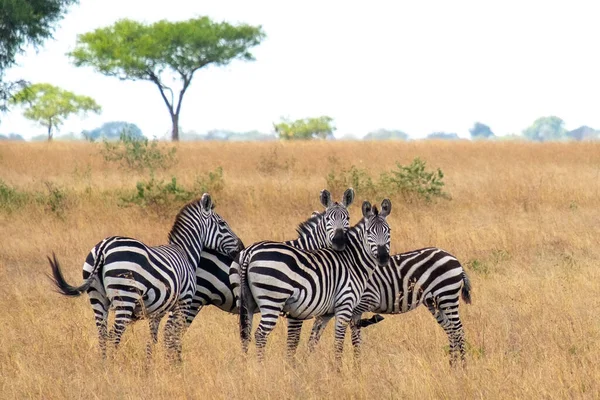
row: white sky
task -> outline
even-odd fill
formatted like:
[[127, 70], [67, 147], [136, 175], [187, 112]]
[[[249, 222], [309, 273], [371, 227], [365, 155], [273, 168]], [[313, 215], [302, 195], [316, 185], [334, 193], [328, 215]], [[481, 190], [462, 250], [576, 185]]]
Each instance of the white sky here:
[[[20, 66], [7, 71], [7, 79], [23, 78], [32, 82], [47, 82], [96, 99], [104, 108], [101, 116], [71, 117], [60, 130], [61, 134], [95, 128], [107, 121], [123, 120], [137, 124], [147, 136], [164, 136], [170, 129], [170, 118], [156, 87], [152, 83], [123, 81], [71, 65], [65, 53], [73, 49], [77, 35], [128, 18], [149, 22], [161, 19], [180, 20], [205, 14], [214, 19], [262, 25], [268, 38], [254, 50], [256, 62], [235, 62], [222, 69], [212, 68], [196, 73], [191, 87], [184, 98], [180, 123], [183, 130], [202, 132], [212, 129], [271, 131], [273, 122], [284, 116], [299, 118], [326, 114], [334, 118], [338, 136], [349, 134], [360, 136], [379, 128], [400, 129], [417, 138], [435, 131], [455, 132], [464, 138], [476, 120], [488, 124], [496, 134], [519, 133], [539, 116], [556, 115], [565, 120], [568, 130], [584, 124], [600, 129], [600, 64], [598, 14], [600, 3], [593, 1], [349, 1], [275, 1], [214, 0], [208, 1], [80, 0], [80, 5], [72, 7], [51, 40], [37, 53], [33, 50], [18, 58]], [[24, 119], [17, 108], [1, 120], [0, 133], [16, 132], [28, 137], [45, 133], [45, 129]]]

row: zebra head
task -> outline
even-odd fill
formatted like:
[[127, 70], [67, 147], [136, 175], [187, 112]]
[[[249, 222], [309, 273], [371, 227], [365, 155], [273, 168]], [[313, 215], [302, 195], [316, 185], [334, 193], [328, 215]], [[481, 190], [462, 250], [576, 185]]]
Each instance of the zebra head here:
[[354, 191], [351, 187], [344, 192], [341, 203], [332, 201], [330, 192], [325, 189], [321, 191], [320, 196], [321, 204], [326, 207], [320, 222], [320, 227], [325, 234], [325, 241], [326, 247], [330, 247], [337, 251], [343, 251], [347, 243], [347, 232], [350, 226], [348, 207], [353, 201], [354, 197]]
[[225, 220], [218, 214], [214, 210], [215, 205], [212, 201], [211, 197], [208, 193], [204, 193], [200, 201], [202, 217], [201, 222], [204, 232], [204, 246], [209, 249], [215, 250], [223, 254], [228, 255], [233, 258], [244, 248], [242, 241], [235, 235]]
[[179, 244], [184, 247], [192, 259], [199, 261], [201, 252], [204, 247], [210, 249], [215, 250], [223, 254], [235, 257], [239, 251], [244, 248], [242, 241], [234, 234], [225, 220], [214, 211], [215, 206], [209, 194], [205, 192], [201, 199], [194, 201], [183, 207], [177, 216], [174, 224], [169, 235], [169, 242]]
[[389, 199], [384, 199], [381, 204], [381, 212], [379, 212], [376, 206], [372, 206], [367, 200], [362, 204], [362, 210], [365, 221], [365, 234], [364, 236], [366, 248], [370, 250], [371, 255], [376, 259], [379, 266], [384, 266], [388, 265], [390, 256], [390, 234], [391, 230], [386, 219], [391, 211], [391, 203]]

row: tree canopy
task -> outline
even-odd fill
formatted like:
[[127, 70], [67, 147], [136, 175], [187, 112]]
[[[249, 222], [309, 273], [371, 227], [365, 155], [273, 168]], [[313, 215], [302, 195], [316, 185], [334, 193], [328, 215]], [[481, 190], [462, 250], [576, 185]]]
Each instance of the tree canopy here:
[[473, 127], [469, 130], [472, 139], [487, 139], [495, 137], [495, 134], [494, 134], [489, 126], [485, 124], [479, 122], [475, 122]]
[[405, 132], [398, 130], [394, 130], [380, 129], [374, 132], [370, 132], [364, 136], [363, 140], [408, 140], [408, 136]]
[[319, 116], [321, 117], [300, 119], [293, 121], [287, 119], [283, 119], [278, 123], [274, 125], [275, 132], [278, 134], [279, 138], [287, 140], [303, 140], [316, 138], [325, 139], [329, 136], [332, 135], [336, 128], [333, 125], [333, 118], [326, 116]]
[[14, 65], [16, 56], [24, 51], [26, 45], [32, 45], [36, 48], [42, 44], [44, 40], [51, 37], [56, 23], [64, 16], [68, 7], [78, 0], [2, 0], [0, 16], [0, 112], [6, 111], [12, 93], [24, 87], [24, 81], [12, 82], [3, 82], [4, 71]]
[[90, 111], [97, 113], [101, 113], [101, 108], [91, 97], [78, 95], [46, 83], [38, 83], [26, 87], [14, 95], [10, 101], [14, 104], [24, 105], [25, 109], [23, 114], [26, 118], [37, 122], [41, 125], [47, 128], [48, 140], [52, 140], [55, 129], [58, 129], [65, 119], [74, 114], [84, 114]]
[[100, 138], [111, 139], [119, 139], [123, 133], [135, 138], [142, 138], [144, 136], [140, 128], [135, 124], [122, 121], [111, 121], [103, 124], [99, 127], [92, 130], [86, 130], [82, 131], [82, 136], [89, 141], [94, 141]]
[[527, 139], [531, 140], [544, 142], [545, 141], [554, 141], [565, 140], [567, 137], [567, 131], [564, 126], [564, 122], [561, 118], [554, 116], [540, 117], [529, 127], [524, 130], [523, 134]]
[[427, 139], [451, 140], [457, 140], [461, 138], [455, 133], [439, 132], [434, 132], [428, 135], [427, 134]]
[[[117, 77], [122, 80], [148, 80], [156, 85], [165, 104], [168, 108], [172, 124], [172, 140], [179, 140], [179, 119], [183, 97], [190, 85], [195, 72], [209, 65], [224, 66], [235, 60], [253, 61], [254, 57], [249, 49], [261, 43], [265, 36], [261, 26], [253, 26], [245, 24], [233, 25], [226, 22], [214, 22], [206, 16], [182, 21], [173, 22], [162, 20], [151, 24], [147, 24], [127, 19], [118, 20], [114, 25], [98, 29], [78, 36], [75, 49], [69, 54], [76, 66], [88, 66], [105, 75]], [[179, 83], [178, 92], [166, 84], [174, 76]]]

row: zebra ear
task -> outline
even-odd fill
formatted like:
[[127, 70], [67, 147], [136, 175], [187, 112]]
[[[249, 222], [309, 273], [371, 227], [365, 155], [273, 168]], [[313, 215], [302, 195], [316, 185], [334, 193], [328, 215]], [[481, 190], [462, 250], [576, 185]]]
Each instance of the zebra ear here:
[[320, 214], [320, 212], [318, 211], [313, 211], [311, 215], [311, 218], [318, 217]]
[[354, 192], [353, 188], [348, 188], [344, 193], [342, 200], [342, 204], [347, 208], [350, 204], [351, 205], [354, 199]]
[[391, 203], [392, 202], [388, 199], [384, 199], [381, 204], [381, 211], [380, 215], [385, 218], [390, 214], [392, 206]]
[[368, 218], [372, 216], [372, 207], [370, 202], [368, 201], [364, 201], [362, 205], [362, 209], [363, 217]]
[[320, 200], [323, 206], [327, 208], [332, 204], [331, 195], [329, 191], [325, 189], [320, 192]]
[[204, 193], [200, 201], [203, 211], [207, 212], [211, 210], [213, 206], [213, 203], [210, 194], [206, 193]]

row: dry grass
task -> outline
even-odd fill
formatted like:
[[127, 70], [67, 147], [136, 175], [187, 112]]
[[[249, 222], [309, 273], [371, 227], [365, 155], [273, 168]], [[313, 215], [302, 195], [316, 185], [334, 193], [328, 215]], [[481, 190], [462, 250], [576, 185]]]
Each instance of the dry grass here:
[[[185, 186], [190, 188], [197, 175], [221, 165], [225, 172], [225, 189], [215, 196], [218, 210], [247, 244], [260, 239], [287, 239], [293, 237], [296, 224], [320, 207], [317, 200], [334, 156], [341, 165], [355, 164], [376, 174], [394, 167], [396, 161], [406, 164], [418, 156], [443, 170], [452, 201], [405, 204], [400, 197], [392, 197], [392, 250], [399, 252], [425, 246], [439, 246], [455, 254], [467, 266], [474, 288], [472, 305], [460, 307], [469, 345], [468, 369], [454, 371], [449, 369], [445, 335], [424, 308], [402, 316], [389, 316], [384, 322], [365, 331], [365, 342], [360, 369], [354, 368], [348, 344], [343, 372], [337, 374], [333, 365], [333, 333], [330, 325], [316, 354], [307, 355], [305, 328], [296, 366], [287, 365], [284, 358], [285, 328], [281, 321], [270, 341], [264, 366], [240, 356], [236, 317], [211, 308], [202, 311], [184, 340], [184, 365], [176, 367], [165, 362], [159, 349], [154, 365], [146, 369], [144, 349], [149, 334], [146, 323], [138, 323], [126, 333], [123, 346], [113, 361], [103, 364], [98, 359], [96, 332], [88, 300], [64, 298], [53, 292], [45, 275], [49, 270], [45, 256], [56, 250], [70, 281], [80, 282], [82, 262], [93, 245], [110, 234], [131, 235], [151, 244], [164, 243], [174, 214], [157, 214], [135, 207], [117, 207], [118, 192], [132, 188], [142, 176], [105, 163], [99, 153], [100, 145], [80, 143], [26, 144], [0, 144], [0, 179], [22, 191], [46, 193], [45, 180], [64, 191], [64, 213], [57, 217], [42, 200], [8, 211], [0, 209], [0, 392], [3, 398], [227, 398], [245, 396], [249, 398], [404, 398], [416, 395], [425, 398], [600, 398], [600, 324], [597, 316], [600, 305], [600, 146], [595, 144], [457, 143], [427, 142], [403, 143], [332, 143], [193, 143], [178, 145], [178, 164], [162, 175], [175, 176]], [[258, 167], [275, 152], [280, 163], [294, 159], [289, 170], [273, 169], [269, 175]], [[359, 219], [361, 197], [351, 209], [352, 220]]]

